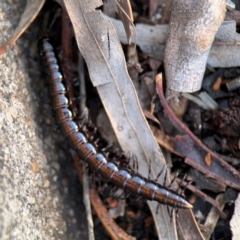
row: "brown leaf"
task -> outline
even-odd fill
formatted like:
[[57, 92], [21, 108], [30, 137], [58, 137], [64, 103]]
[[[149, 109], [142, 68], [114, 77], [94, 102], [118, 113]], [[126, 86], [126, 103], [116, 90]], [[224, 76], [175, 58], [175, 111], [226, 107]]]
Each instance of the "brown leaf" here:
[[162, 131], [151, 125], [150, 127], [158, 143], [159, 144], [163, 147], [167, 149], [169, 151], [179, 156], [183, 157], [185, 155], [182, 155], [179, 151], [178, 153], [178, 149], [174, 148], [174, 145], [173, 138], [167, 135]]

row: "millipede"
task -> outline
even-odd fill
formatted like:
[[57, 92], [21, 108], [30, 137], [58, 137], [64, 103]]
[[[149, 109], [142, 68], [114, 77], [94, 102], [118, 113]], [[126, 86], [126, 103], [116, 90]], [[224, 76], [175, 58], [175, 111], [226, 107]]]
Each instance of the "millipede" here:
[[109, 181], [118, 187], [128, 190], [129, 192], [149, 200], [157, 201], [158, 203], [170, 206], [174, 208], [181, 208], [185, 209], [192, 208], [192, 206], [185, 198], [185, 197], [169, 188], [146, 178], [126, 168], [119, 168], [115, 162], [111, 161], [107, 161], [107, 155], [98, 150], [94, 143], [92, 143], [85, 133], [80, 128], [74, 119], [69, 106], [70, 98], [69, 100], [66, 94], [66, 89], [54, 50], [48, 38], [43, 38], [41, 41], [41, 53], [46, 64], [47, 70], [50, 76], [49, 81], [51, 92], [53, 109], [55, 110], [55, 116], [63, 134], [67, 139], [74, 150], [78, 153], [79, 157], [89, 165], [90, 169], [100, 174], [103, 179]]

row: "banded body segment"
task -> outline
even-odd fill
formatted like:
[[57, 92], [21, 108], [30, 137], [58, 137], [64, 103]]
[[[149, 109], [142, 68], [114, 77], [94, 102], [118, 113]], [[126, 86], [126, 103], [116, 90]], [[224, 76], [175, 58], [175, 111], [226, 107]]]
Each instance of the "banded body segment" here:
[[183, 196], [172, 190], [157, 183], [132, 172], [127, 169], [120, 169], [115, 162], [108, 162], [106, 156], [98, 151], [94, 144], [89, 141], [83, 132], [81, 132], [78, 125], [73, 121], [68, 99], [65, 95], [65, 87], [62, 81], [62, 77], [57, 64], [57, 60], [52, 47], [47, 38], [44, 38], [42, 42], [43, 55], [46, 61], [50, 77], [51, 92], [53, 104], [53, 108], [55, 109], [57, 120], [61, 127], [62, 133], [65, 135], [73, 149], [75, 149], [81, 158], [88, 163], [89, 167], [94, 171], [98, 172], [104, 180], [110, 181], [118, 187], [126, 189], [130, 192], [139, 196], [142, 196], [147, 199], [156, 201], [163, 204], [178, 208], [191, 208], [192, 206]]

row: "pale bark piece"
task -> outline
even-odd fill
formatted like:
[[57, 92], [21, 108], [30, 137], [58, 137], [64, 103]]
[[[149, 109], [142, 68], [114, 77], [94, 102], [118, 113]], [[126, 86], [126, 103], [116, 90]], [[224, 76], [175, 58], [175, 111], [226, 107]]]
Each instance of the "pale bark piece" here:
[[238, 240], [240, 235], [240, 227], [239, 229], [240, 223], [240, 194], [239, 194], [235, 202], [235, 207], [234, 214], [230, 222], [230, 224], [231, 230], [233, 235], [232, 240]]
[[[71, 194], [75, 194], [79, 198], [78, 194], [79, 188], [73, 193], [66, 181], [66, 175], [60, 175], [61, 167], [58, 161], [59, 155], [63, 151], [58, 149], [52, 138], [55, 133], [51, 134], [52, 125], [45, 128], [37, 124], [36, 119], [44, 118], [41, 114], [36, 115], [36, 112], [43, 108], [43, 100], [38, 98], [37, 95], [43, 79], [39, 79], [39, 74], [36, 74], [34, 79], [30, 78], [27, 72], [29, 69], [29, 62], [25, 54], [29, 49], [32, 42], [26, 39], [19, 39], [18, 44], [10, 48], [0, 56], [0, 173], [0, 239], [4, 240], [8, 239], [22, 239], [26, 240], [39, 239], [88, 239], [83, 236], [85, 227], [75, 226], [80, 223], [77, 219], [82, 215], [82, 222], [84, 222], [84, 212], [81, 201], [69, 204]], [[24, 9], [24, 1], [13, 0], [15, 1], [1, 1], [0, 6], [0, 44], [7, 40], [17, 24]], [[74, 171], [72, 171], [71, 177], [74, 177]], [[47, 139], [43, 137], [47, 135]], [[65, 180], [65, 184], [61, 184]]]
[[[210, 212], [209, 212], [205, 222], [204, 225], [203, 224], [205, 230], [203, 234], [205, 240], [209, 240], [210, 239], [213, 232], [216, 227], [218, 221], [220, 216], [219, 215], [217, 209], [214, 207], [212, 207]], [[225, 205], [224, 199], [224, 195], [223, 194], [219, 194], [216, 198], [216, 201], [220, 209], [223, 210]]]
[[226, 8], [229, 10], [234, 10], [236, 6], [235, 7], [235, 3], [230, 0], [226, 0]]
[[225, 21], [220, 27], [215, 37], [215, 39], [209, 54], [208, 64], [213, 67], [236, 67], [240, 66], [240, 45], [239, 47], [240, 39], [240, 34], [236, 32], [236, 22], [234, 21]]
[[[93, 7], [87, 11], [83, 8], [90, 2], [86, 0], [79, 1], [65, 0], [64, 2], [74, 28], [78, 46], [87, 63], [90, 77], [94, 86], [96, 86], [106, 111], [109, 117], [114, 130], [123, 151], [132, 153], [137, 157], [139, 168], [139, 173], [146, 177], [148, 176], [149, 164], [151, 159], [151, 178], [154, 179], [165, 164], [164, 159], [158, 145], [155, 140], [142, 113], [136, 93], [131, 80], [128, 75], [123, 52], [114, 28], [110, 21], [103, 16], [100, 11], [96, 11], [95, 8], [99, 7], [99, 2], [91, 1]], [[149, 201], [149, 205], [155, 220], [155, 225], [160, 239], [177, 239], [175, 221], [170, 222], [168, 211], [166, 206], [160, 205], [158, 214], [156, 214], [157, 203]], [[163, 183], [165, 176], [161, 176], [158, 182]]]
[[172, 5], [172, 10], [169, 31], [169, 37], [166, 45], [165, 54], [165, 59], [164, 63], [165, 67], [167, 82], [167, 88], [179, 92], [193, 92], [200, 89], [210, 48], [215, 35], [225, 16], [225, 0], [206, 0], [202, 1], [186, 0], [173, 0]]
[[[207, 63], [212, 67], [235, 67], [240, 65], [239, 46], [240, 39], [240, 35], [236, 31], [236, 21], [224, 21], [217, 31], [216, 35], [207, 59]], [[164, 60], [164, 52], [166, 43], [168, 37], [169, 25], [157, 25], [153, 26], [145, 24], [136, 24], [136, 41], [133, 37], [132, 42], [138, 45], [143, 52], [149, 56], [160, 60]], [[117, 32], [120, 41], [124, 44], [128, 43], [125, 31], [123, 25], [120, 20], [109, 18], [112, 22]]]

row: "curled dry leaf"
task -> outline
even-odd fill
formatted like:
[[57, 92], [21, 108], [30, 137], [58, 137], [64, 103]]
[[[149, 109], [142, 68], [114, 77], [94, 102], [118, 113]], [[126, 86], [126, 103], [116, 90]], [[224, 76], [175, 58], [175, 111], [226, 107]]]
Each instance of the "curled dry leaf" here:
[[6, 51], [7, 47], [14, 45], [18, 38], [23, 34], [33, 21], [39, 13], [45, 2], [45, 0], [40, 0], [36, 1], [28, 0], [23, 14], [17, 28], [14, 31], [14, 32], [3, 45], [0, 46], [0, 54], [4, 53]]
[[200, 89], [210, 48], [216, 33], [224, 18], [225, 12], [225, 0], [215, 0], [211, 1], [207, 0], [203, 1], [183, 0], [173, 0], [171, 17], [169, 29], [169, 35], [165, 51], [165, 62], [164, 62], [167, 80], [167, 88], [171, 89], [178, 92], [193, 92]]
[[95, 211], [102, 223], [108, 231], [112, 239], [116, 239], [116, 240], [120, 239], [131, 240], [135, 240], [136, 238], [129, 235], [123, 231], [122, 231], [120, 227], [119, 227], [115, 224], [113, 219], [109, 216], [108, 212], [97, 193], [94, 189], [90, 189], [90, 194], [91, 202]]
[[204, 240], [204, 238], [202, 235], [194, 216], [192, 211], [190, 210], [184, 211], [180, 210], [178, 213], [178, 218], [182, 220], [177, 222], [177, 226], [179, 234], [179, 239], [182, 240]]
[[[83, 1], [65, 0], [64, 3], [74, 28], [78, 46], [82, 54], [86, 61], [88, 68], [90, 77], [94, 86], [96, 86], [106, 111], [109, 117], [114, 130], [120, 144], [123, 150], [134, 154], [138, 161], [139, 169], [139, 173], [146, 177], [148, 176], [149, 160], [151, 160], [151, 178], [155, 179], [158, 174], [165, 164], [162, 154], [157, 144], [141, 111], [135, 90], [127, 72], [124, 55], [115, 30], [110, 21], [103, 16], [101, 12], [95, 10], [103, 3], [100, 1]], [[155, 225], [160, 239], [176, 239], [176, 232], [175, 221], [170, 222], [169, 215], [166, 206], [161, 205], [158, 214], [156, 214], [157, 202], [148, 202], [155, 221]], [[163, 184], [164, 176], [161, 176], [158, 181]]]
[[118, 11], [120, 17], [122, 21], [127, 35], [128, 43], [129, 45], [131, 42], [132, 30], [131, 26], [133, 26], [133, 17], [132, 12], [131, 5], [129, 0], [116, 0]]

